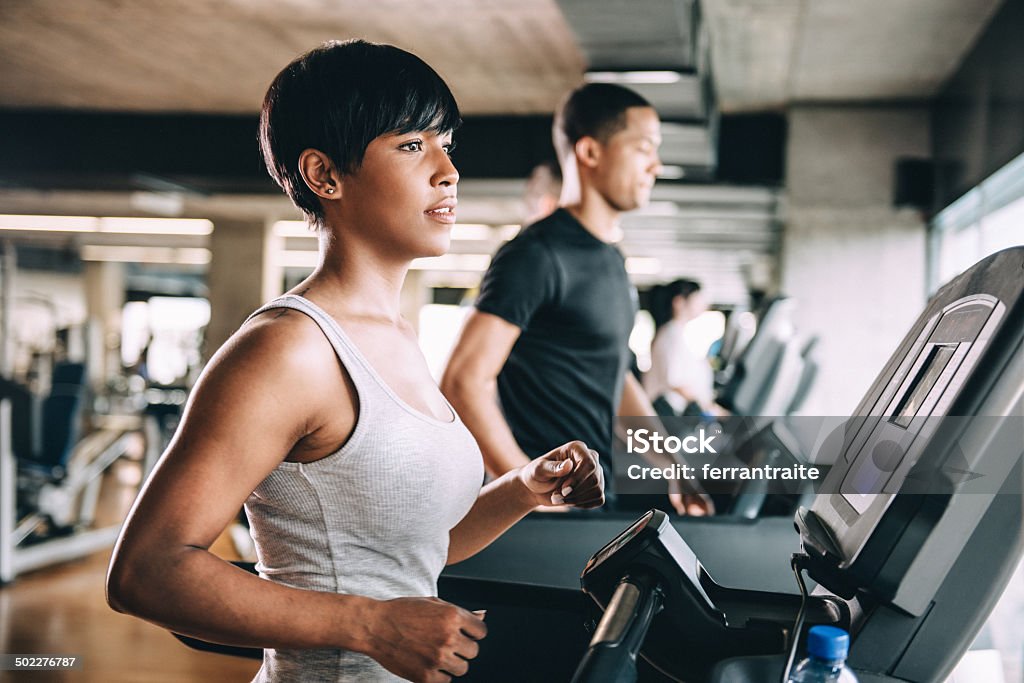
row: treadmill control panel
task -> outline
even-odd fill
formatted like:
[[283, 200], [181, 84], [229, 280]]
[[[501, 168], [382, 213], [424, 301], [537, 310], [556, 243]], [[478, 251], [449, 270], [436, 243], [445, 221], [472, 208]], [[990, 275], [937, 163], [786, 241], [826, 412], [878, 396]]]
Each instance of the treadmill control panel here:
[[635, 522], [628, 528], [622, 532], [595, 554], [590, 559], [584, 571], [585, 574], [598, 565], [600, 565], [638, 536], [646, 527], [654, 515], [654, 510], [648, 512]]
[[842, 476], [837, 495], [832, 496], [825, 510], [816, 503], [815, 510], [835, 534], [845, 563], [854, 561], [912, 468], [926, 451], [938, 426], [969, 375], [973, 372], [1005, 310], [1004, 306], [990, 296], [980, 294], [962, 298], [932, 316], [924, 326], [870, 409], [870, 416], [850, 421], [856, 427], [846, 438], [845, 451], [837, 462], [848, 465], [834, 467], [834, 476]]
[[802, 510], [796, 519], [810, 563], [811, 576], [822, 586], [847, 598], [862, 590], [917, 617], [924, 613], [961, 552], [963, 543], [980, 524], [993, 499], [1009, 485], [1012, 468], [1020, 454], [1020, 423], [1005, 419], [1020, 415], [1021, 341], [1024, 331], [1019, 324], [1024, 310], [1024, 247], [1015, 247], [986, 257], [937, 292], [882, 370], [851, 417], [819, 456], [834, 463], [810, 510]]

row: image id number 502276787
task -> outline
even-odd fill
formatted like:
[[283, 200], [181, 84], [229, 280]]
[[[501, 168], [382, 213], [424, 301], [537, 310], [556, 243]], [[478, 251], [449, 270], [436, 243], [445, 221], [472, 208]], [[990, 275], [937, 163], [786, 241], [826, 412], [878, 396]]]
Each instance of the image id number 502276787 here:
[[67, 669], [81, 669], [82, 658], [74, 655], [54, 654], [0, 654], [0, 670], [44, 670]]

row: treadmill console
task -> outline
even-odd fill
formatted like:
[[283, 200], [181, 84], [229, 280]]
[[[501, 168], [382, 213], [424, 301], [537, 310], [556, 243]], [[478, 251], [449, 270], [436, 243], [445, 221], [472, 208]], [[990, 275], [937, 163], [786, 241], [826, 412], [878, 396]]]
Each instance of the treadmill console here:
[[730, 658], [784, 653], [786, 637], [802, 604], [807, 623], [832, 623], [845, 627], [859, 642], [854, 654], [866, 670], [904, 681], [942, 680], [949, 674], [1021, 557], [1019, 494], [1024, 442], [1024, 246], [993, 254], [938, 291], [870, 388], [853, 416], [829, 443], [835, 461], [811, 509], [801, 508], [795, 519], [805, 553], [794, 558], [819, 584], [807, 598], [717, 585], [661, 511], [648, 512], [591, 557], [580, 579], [584, 590], [605, 612], [574, 683], [628, 680], [638, 651], [656, 668], [676, 681], [706, 681], [717, 663]]
[[[885, 389], [868, 412], [869, 419], [851, 421], [857, 431], [847, 434], [847, 447], [841, 458], [850, 466], [842, 468], [843, 479], [839, 485], [840, 499], [828, 499], [819, 511], [832, 510], [839, 519], [854, 519], [855, 533], [845, 534], [841, 545], [844, 560], [853, 560], [862, 548], [864, 538], [877, 523], [881, 513], [893, 494], [899, 490], [912, 466], [923, 453], [941, 417], [945, 416], [953, 399], [982, 356], [984, 349], [1006, 308], [992, 297], [982, 294], [964, 298], [933, 317], [924, 328]], [[900, 459], [881, 457], [887, 444], [892, 444], [890, 451]]]
[[[784, 645], [784, 631], [792, 622], [799, 604], [799, 596], [730, 589], [716, 584], [662, 511], [650, 510], [591, 557], [581, 576], [582, 589], [606, 612], [591, 647], [592, 651], [613, 649], [628, 630], [616, 625], [632, 623], [643, 615], [642, 655], [650, 664], [670, 677], [680, 680], [699, 680], [706, 676], [715, 662], [737, 652], [751, 655], [781, 652]], [[816, 605], [816, 615], [827, 622], [835, 622], [839, 616], [826, 605]], [[659, 607], [652, 612], [640, 601], [641, 596]], [[623, 585], [628, 583], [636, 588], [623, 592]]]
[[[1021, 262], [1024, 248], [1015, 248], [990, 256], [938, 292], [890, 360], [843, 429], [818, 456], [835, 461], [811, 509], [800, 509], [796, 521], [805, 551], [812, 557], [811, 576], [846, 599], [861, 589], [912, 614], [921, 614], [959, 553], [959, 544], [941, 541], [944, 536], [968, 537], [1019, 457], [1023, 440], [1020, 418], [1014, 419], [1012, 391], [993, 391], [1000, 377], [1019, 374], [1020, 317], [1022, 294]], [[958, 519], [943, 523], [954, 497], [958, 497]]]

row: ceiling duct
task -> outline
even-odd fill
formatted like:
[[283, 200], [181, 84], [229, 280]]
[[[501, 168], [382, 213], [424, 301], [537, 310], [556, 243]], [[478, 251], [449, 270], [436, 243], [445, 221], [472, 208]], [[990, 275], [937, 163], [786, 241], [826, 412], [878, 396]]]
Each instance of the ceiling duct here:
[[716, 164], [717, 112], [709, 70], [709, 43], [696, 0], [653, 0], [644, 4], [643, 12], [637, 12], [636, 3], [628, 0], [558, 0], [558, 4], [575, 34], [588, 65], [586, 81], [616, 83], [634, 90], [651, 102], [663, 120], [661, 158], [667, 169], [661, 179], [706, 182], [713, 177]]

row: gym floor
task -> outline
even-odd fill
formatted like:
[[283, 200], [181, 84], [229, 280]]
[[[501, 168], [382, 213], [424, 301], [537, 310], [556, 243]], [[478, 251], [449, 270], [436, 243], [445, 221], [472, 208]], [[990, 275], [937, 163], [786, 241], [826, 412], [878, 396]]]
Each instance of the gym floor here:
[[[187, 681], [250, 681], [260, 666], [257, 661], [199, 652], [185, 647], [165, 630], [132, 617], [114, 612], [104, 601], [104, 580], [110, 554], [108, 550], [77, 561], [28, 573], [0, 590], [0, 652], [15, 654], [61, 654], [83, 656], [83, 669], [63, 672], [0, 672], [0, 683], [14, 682], [176, 683]], [[138, 464], [122, 459], [109, 471], [103, 484], [97, 522], [113, 523], [125, 517], [137, 490]], [[226, 536], [218, 540], [213, 549], [215, 553], [227, 559], [238, 559]]]

